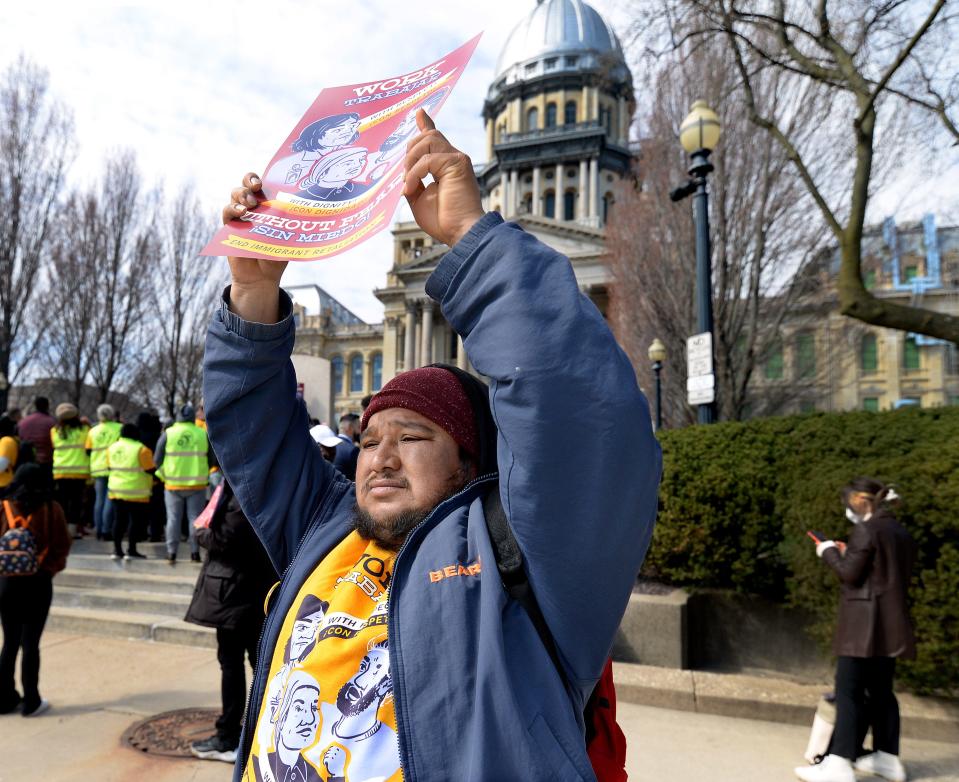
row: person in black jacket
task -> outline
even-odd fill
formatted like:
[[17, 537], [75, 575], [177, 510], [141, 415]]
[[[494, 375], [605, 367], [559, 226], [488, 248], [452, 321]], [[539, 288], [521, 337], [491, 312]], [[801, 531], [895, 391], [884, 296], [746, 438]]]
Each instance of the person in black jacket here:
[[[817, 542], [817, 555], [834, 571], [842, 586], [833, 650], [838, 659], [835, 682], [836, 698], [836, 721], [828, 753], [820, 765], [796, 768], [796, 775], [805, 782], [855, 782], [855, 770], [880, 776], [892, 782], [905, 782], [907, 774], [899, 758], [900, 714], [893, 687], [896, 658], [915, 658], [915, 640], [906, 597], [916, 556], [915, 543], [907, 530], [897, 521], [889, 502], [899, 498], [892, 489], [870, 478], [857, 478], [844, 488], [842, 497], [847, 517], [854, 525], [846, 545], [827, 540]], [[866, 754], [861, 746], [868, 728], [872, 729], [873, 751]]]
[[196, 529], [198, 545], [208, 550], [208, 557], [199, 574], [192, 601], [185, 617], [186, 621], [217, 628], [217, 656], [221, 669], [222, 713], [216, 723], [216, 734], [190, 745], [192, 753], [199, 758], [235, 762], [241, 730], [247, 691], [243, 656], [248, 656], [252, 668], [256, 668], [258, 644], [264, 618], [264, 601], [271, 587], [278, 579], [274, 568], [248, 520], [244, 515], [228, 483], [223, 482], [223, 491], [209, 526]]

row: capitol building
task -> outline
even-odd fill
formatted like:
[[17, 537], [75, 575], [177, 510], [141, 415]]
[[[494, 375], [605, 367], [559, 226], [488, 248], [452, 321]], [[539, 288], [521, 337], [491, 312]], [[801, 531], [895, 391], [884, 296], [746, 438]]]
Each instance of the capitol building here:
[[[614, 207], [616, 186], [631, 170], [629, 130], [635, 106], [632, 77], [616, 34], [597, 11], [580, 0], [540, 0], [510, 33], [498, 58], [494, 78], [481, 109], [486, 133], [486, 162], [475, 166], [486, 209], [496, 211], [570, 258], [580, 286], [602, 312], [606, 312], [608, 272], [603, 262], [605, 221]], [[385, 307], [382, 324], [367, 324], [318, 286], [290, 286], [298, 322], [294, 358], [298, 376], [310, 366], [328, 366], [329, 395], [317, 400], [306, 394], [311, 414], [334, 422], [344, 412], [360, 412], [360, 400], [402, 371], [441, 361], [469, 369], [462, 343], [425, 291], [425, 283], [448, 247], [436, 243], [412, 221], [394, 224], [393, 263], [382, 286], [373, 292]]]

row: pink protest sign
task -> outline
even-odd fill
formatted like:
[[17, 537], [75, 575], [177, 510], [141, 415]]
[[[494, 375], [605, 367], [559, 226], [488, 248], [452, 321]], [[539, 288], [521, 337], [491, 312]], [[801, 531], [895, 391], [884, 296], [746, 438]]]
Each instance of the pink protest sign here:
[[307, 261], [331, 257], [359, 244], [387, 226], [403, 192], [405, 146], [418, 133], [414, 114], [421, 107], [434, 117], [449, 96], [476, 48], [480, 35], [445, 57], [410, 73], [373, 82], [324, 89], [271, 160], [264, 174], [259, 206], [221, 228], [203, 251], [203, 255], [231, 255], [273, 260]]

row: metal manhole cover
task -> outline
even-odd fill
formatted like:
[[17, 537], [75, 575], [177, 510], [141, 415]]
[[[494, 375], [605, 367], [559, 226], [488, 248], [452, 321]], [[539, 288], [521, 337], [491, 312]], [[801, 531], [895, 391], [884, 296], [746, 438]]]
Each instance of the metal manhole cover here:
[[218, 711], [211, 709], [190, 708], [161, 713], [131, 726], [123, 735], [121, 741], [133, 748], [147, 753], [172, 757], [191, 757], [190, 744], [195, 741], [209, 737], [215, 732], [215, 723], [219, 715]]

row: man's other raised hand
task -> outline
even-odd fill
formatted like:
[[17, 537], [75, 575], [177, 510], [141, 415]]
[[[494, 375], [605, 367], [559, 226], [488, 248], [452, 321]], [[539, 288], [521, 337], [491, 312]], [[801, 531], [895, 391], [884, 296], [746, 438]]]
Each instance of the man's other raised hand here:
[[[418, 225], [436, 240], [452, 247], [484, 214], [478, 185], [470, 158], [454, 147], [436, 128], [432, 120], [424, 110], [420, 109], [415, 117], [421, 133], [408, 143], [405, 164], [406, 173], [404, 192]], [[425, 187], [422, 181], [428, 175], [432, 175], [434, 181]]]
[[[228, 258], [231, 271], [232, 283], [230, 294], [230, 309], [245, 320], [260, 323], [276, 323], [279, 319], [279, 282], [288, 263], [275, 261], [232, 256]], [[222, 212], [223, 224], [244, 216], [250, 208], [254, 207], [260, 202], [256, 195], [263, 188], [258, 174], [248, 173], [243, 179], [242, 186], [231, 191], [231, 199]]]

